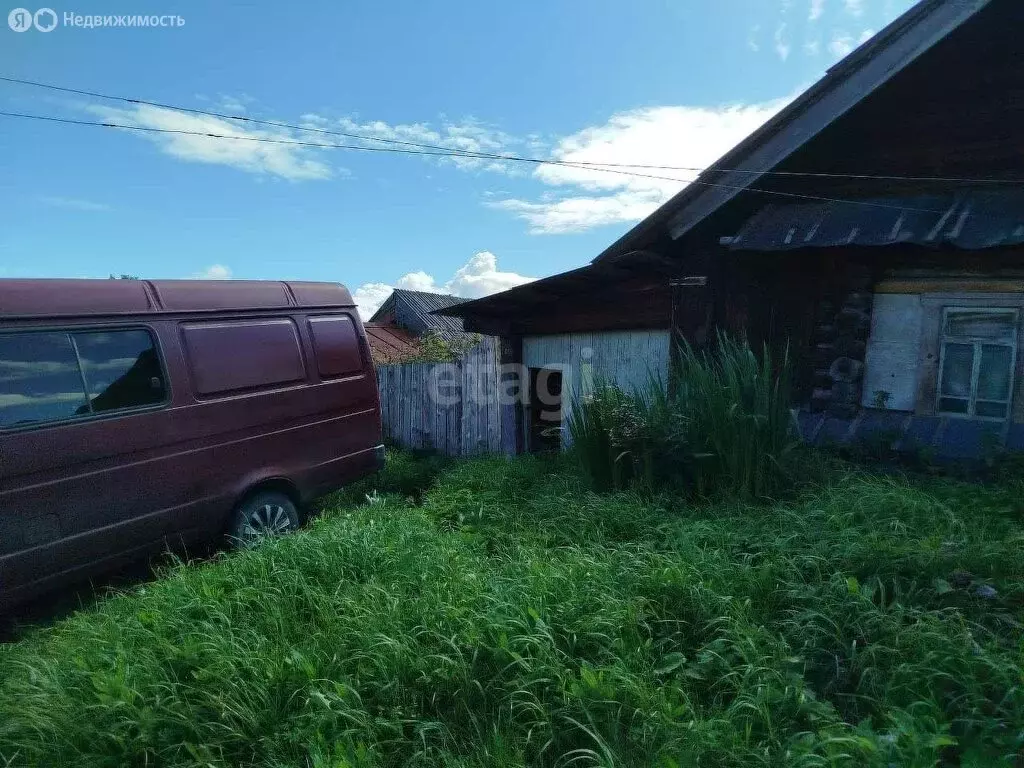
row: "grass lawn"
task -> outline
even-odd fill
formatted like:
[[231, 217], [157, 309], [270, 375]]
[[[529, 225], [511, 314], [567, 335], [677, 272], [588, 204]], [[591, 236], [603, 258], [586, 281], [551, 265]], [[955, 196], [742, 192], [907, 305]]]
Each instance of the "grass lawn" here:
[[[174, 569], [159, 579], [0, 648], [0, 766], [483, 766], [1020, 765], [1024, 731], [1024, 498], [1010, 490], [837, 471], [819, 484], [778, 505], [692, 504], [676, 499], [588, 493], [575, 470], [562, 459], [473, 460], [439, 468], [399, 455], [375, 482], [337, 496], [309, 530], [249, 551]], [[381, 491], [370, 504], [358, 502], [375, 484]]]

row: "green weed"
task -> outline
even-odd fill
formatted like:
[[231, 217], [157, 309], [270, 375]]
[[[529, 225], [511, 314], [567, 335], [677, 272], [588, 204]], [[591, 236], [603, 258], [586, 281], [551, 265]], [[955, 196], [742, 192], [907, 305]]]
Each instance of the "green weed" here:
[[576, 404], [570, 415], [569, 428], [576, 454], [596, 491], [632, 489], [644, 491], [689, 489], [701, 496], [729, 495], [744, 498], [771, 498], [790, 487], [798, 474], [793, 458], [799, 444], [790, 407], [789, 363], [786, 355], [776, 361], [767, 347], [756, 356], [746, 343], [720, 335], [710, 351], [696, 351], [683, 340], [666, 384], [653, 376], [639, 391], [627, 392], [613, 386], [600, 386], [590, 397]]
[[939, 480], [922, 486], [900, 478], [837, 471], [785, 503], [707, 502], [632, 492], [595, 494], [569, 459], [529, 458], [459, 461], [432, 477], [418, 507], [395, 496], [359, 506], [337, 502], [306, 531], [207, 563], [176, 566], [156, 580], [0, 648], [0, 765], [138, 766], [891, 766], [1014, 766], [1024, 745], [1024, 531], [1012, 492]]

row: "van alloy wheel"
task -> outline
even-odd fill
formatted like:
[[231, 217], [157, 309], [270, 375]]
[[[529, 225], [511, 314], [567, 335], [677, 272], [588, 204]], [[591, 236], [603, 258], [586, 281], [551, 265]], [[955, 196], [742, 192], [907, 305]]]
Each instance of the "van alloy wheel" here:
[[243, 501], [236, 509], [228, 530], [228, 541], [235, 546], [251, 546], [269, 537], [283, 535], [296, 530], [299, 526], [299, 517], [295, 505], [289, 497], [281, 493], [269, 491], [258, 491]]
[[284, 533], [291, 529], [291, 522], [286, 512], [282, 506], [278, 505], [265, 504], [262, 508], [255, 510], [249, 521], [245, 526], [244, 531], [247, 535], [253, 536], [264, 535], [276, 535]]

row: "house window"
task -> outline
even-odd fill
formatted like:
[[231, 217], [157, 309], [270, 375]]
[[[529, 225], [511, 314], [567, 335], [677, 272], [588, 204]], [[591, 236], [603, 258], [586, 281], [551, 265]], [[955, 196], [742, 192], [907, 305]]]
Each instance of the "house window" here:
[[1009, 414], [1012, 395], [1017, 341], [1018, 311], [1013, 309], [996, 309], [980, 308], [972, 309], [948, 308], [944, 311], [941, 344], [940, 371], [938, 393], [938, 411], [944, 414], [989, 419], [1006, 419]]

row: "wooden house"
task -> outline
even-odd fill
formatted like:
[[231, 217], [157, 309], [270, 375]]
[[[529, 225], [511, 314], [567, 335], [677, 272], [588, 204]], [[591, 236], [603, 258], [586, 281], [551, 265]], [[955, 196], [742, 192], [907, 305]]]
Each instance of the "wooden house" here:
[[[585, 267], [443, 311], [463, 318], [467, 330], [503, 336], [505, 360], [522, 362], [535, 378], [543, 370], [570, 372], [559, 388], [566, 408], [590, 377], [634, 385], [650, 371], [664, 373], [674, 333], [700, 346], [718, 329], [747, 336], [753, 345], [788, 346], [794, 365], [798, 414], [805, 438], [840, 442], [885, 432], [901, 447], [929, 447], [949, 456], [976, 456], [996, 443], [1024, 449], [1024, 41], [1024, 4], [1018, 0], [923, 0], [832, 68], [826, 76]], [[521, 412], [521, 450], [529, 449], [533, 411], [528, 407]]]

